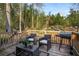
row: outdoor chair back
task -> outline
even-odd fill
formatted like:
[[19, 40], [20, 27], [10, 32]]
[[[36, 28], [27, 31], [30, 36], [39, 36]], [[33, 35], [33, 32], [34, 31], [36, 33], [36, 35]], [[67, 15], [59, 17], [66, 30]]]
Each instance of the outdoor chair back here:
[[26, 41], [27, 40], [34, 43], [35, 45], [36, 41], [36, 34], [35, 33], [31, 33], [30, 35], [26, 37]]

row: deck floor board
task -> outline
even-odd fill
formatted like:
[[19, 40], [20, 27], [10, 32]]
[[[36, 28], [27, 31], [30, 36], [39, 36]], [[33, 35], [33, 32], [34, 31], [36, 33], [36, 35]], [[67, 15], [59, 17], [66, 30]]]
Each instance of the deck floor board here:
[[[70, 50], [67, 46], [63, 45], [62, 46], [60, 50], [59, 49], [59, 44], [52, 44], [52, 46], [50, 50], [48, 52], [50, 57], [51, 56], [70, 56], [69, 52]], [[16, 45], [13, 45], [15, 46], [11, 46], [10, 48], [5, 49], [5, 50], [0, 52], [0, 56], [7, 56], [5, 55], [10, 56], [15, 56], [15, 53], [14, 53], [16, 50]], [[47, 54], [42, 52], [41, 51], [40, 56], [46, 56]], [[45, 46], [44, 48], [43, 46], [43, 50], [46, 50]], [[41, 49], [42, 49], [42, 48], [41, 47]]]

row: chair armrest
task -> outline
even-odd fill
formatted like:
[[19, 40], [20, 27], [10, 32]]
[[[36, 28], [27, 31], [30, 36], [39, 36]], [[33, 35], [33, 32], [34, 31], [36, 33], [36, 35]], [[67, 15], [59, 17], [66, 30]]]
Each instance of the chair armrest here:
[[43, 37], [38, 39], [40, 40], [39, 41], [46, 39]]

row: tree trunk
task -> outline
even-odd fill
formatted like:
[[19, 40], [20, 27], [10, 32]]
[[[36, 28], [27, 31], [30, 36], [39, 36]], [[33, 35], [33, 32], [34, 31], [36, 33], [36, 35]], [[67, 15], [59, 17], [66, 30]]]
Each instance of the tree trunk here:
[[49, 12], [49, 16], [47, 17], [46, 28], [47, 30], [49, 26], [50, 17], [50, 13], [52, 12]]
[[22, 4], [20, 4], [20, 11], [19, 22], [19, 31], [21, 34], [21, 24], [22, 16], [21, 18], [22, 14]]
[[38, 21], [39, 15], [37, 15], [37, 22], [36, 27], [38, 30]]
[[[34, 12], [32, 8], [32, 29], [34, 29]], [[34, 7], [34, 4], [31, 5]]]
[[33, 23], [34, 23], [33, 20], [33, 13], [32, 16], [32, 28], [34, 28]]
[[34, 20], [33, 15], [33, 10], [32, 12], [32, 30], [34, 27], [34, 23], [33, 18]]
[[6, 3], [6, 32], [11, 32], [11, 29], [10, 24], [11, 26], [10, 21], [10, 7], [9, 3]]

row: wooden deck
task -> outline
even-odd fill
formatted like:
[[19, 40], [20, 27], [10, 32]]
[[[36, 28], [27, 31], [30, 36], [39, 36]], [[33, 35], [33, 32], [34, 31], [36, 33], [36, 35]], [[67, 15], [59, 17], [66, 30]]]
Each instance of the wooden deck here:
[[[59, 49], [59, 44], [52, 44], [52, 48], [48, 51], [50, 57], [51, 56], [71, 56], [69, 53], [70, 50], [68, 46], [62, 45], [61, 49], [59, 51], [58, 47]], [[15, 45], [13, 46], [12, 46], [8, 48], [1, 51], [0, 52], [0, 56], [15, 56], [16, 49], [16, 45]], [[41, 51], [40, 56], [46, 56], [47, 54], [42, 52]], [[47, 50], [45, 48], [47, 47], [43, 47], [43, 48], [40, 49], [43, 50]]]
[[[19, 43], [19, 41], [20, 41], [23, 39], [27, 36], [27, 33], [26, 32], [20, 33], [19, 34], [13, 36], [13, 34], [12, 33], [2, 33], [0, 35], [1, 40], [0, 40], [0, 54], [1, 56], [6, 56], [7, 55], [7, 56], [15, 56], [15, 52], [16, 52], [16, 43]], [[51, 41], [53, 44], [52, 44], [52, 48], [48, 51], [50, 55], [50, 56], [60, 56], [61, 55], [61, 56], [70, 56], [70, 54], [69, 54], [69, 48], [66, 46], [65, 45], [69, 45], [69, 43], [67, 39], [64, 39], [63, 41], [62, 44], [66, 44], [61, 46], [62, 46], [59, 52], [59, 44], [58, 43], [60, 43], [60, 40], [61, 38], [57, 37], [55, 35], [52, 35]], [[43, 53], [41, 51], [40, 56], [43, 56], [44, 55], [44, 56], [47, 54]], [[46, 50], [46, 48], [43, 47], [44, 49], [43, 50]], [[57, 33], [54, 33], [54, 34], [57, 34]], [[8, 39], [5, 38], [8, 37]], [[55, 44], [56, 42], [57, 44]], [[2, 48], [4, 48], [3, 50]], [[36, 38], [39, 39], [39, 38]], [[39, 33], [41, 35], [41, 34]], [[7, 47], [9, 47], [7, 48]], [[44, 34], [43, 34], [44, 35]], [[37, 36], [38, 36], [38, 35]], [[9, 36], [9, 37], [8, 37]], [[40, 36], [41, 37], [41, 36]], [[2, 49], [2, 50], [1, 50]]]

